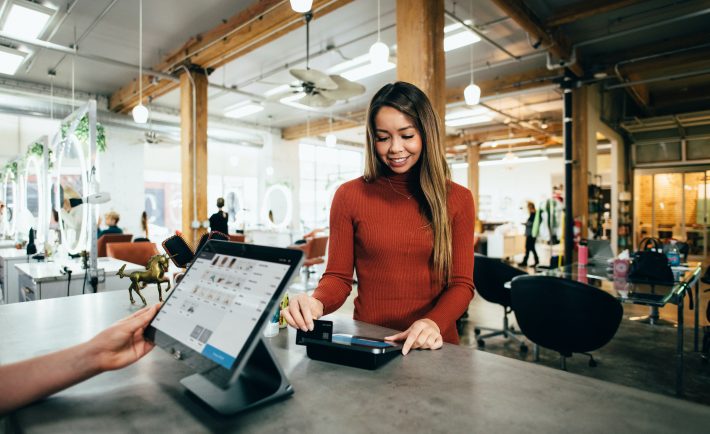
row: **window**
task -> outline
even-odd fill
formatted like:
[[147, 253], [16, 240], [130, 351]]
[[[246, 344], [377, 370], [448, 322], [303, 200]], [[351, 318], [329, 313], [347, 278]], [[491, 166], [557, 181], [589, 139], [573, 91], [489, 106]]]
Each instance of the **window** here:
[[343, 182], [362, 176], [363, 160], [363, 150], [355, 148], [331, 148], [301, 142], [299, 149], [300, 177], [299, 197], [300, 201], [300, 219], [305, 231], [328, 226], [329, 220], [330, 207], [334, 193]]

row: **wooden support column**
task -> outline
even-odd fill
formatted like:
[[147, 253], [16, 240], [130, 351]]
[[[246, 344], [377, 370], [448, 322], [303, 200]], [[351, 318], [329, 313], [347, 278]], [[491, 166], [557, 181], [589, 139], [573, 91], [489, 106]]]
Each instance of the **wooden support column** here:
[[[396, 8], [397, 50], [397, 80], [415, 84], [429, 97], [435, 110], [443, 122], [446, 102], [444, 38], [443, 30], [444, 24], [444, 0], [397, 0]], [[442, 130], [442, 139], [444, 134]]]
[[468, 186], [472, 193], [474, 200], [474, 204], [476, 208], [476, 218], [479, 205], [479, 181], [480, 173], [479, 169], [480, 153], [480, 145], [476, 144], [473, 144], [468, 147], [467, 151], [468, 173]]
[[588, 215], [588, 185], [590, 181], [588, 173], [589, 169], [589, 146], [596, 146], [596, 138], [594, 144], [590, 143], [590, 133], [593, 138], [595, 132], [590, 127], [589, 88], [585, 86], [573, 89], [573, 124], [572, 128], [573, 146], [573, 158], [574, 162], [572, 176], [573, 202], [573, 218], [581, 220], [581, 239], [587, 239]]
[[[192, 223], [195, 219], [200, 222], [207, 220], [207, 125], [208, 79], [202, 70], [192, 70], [189, 75], [185, 71], [180, 75], [181, 131], [181, 163], [182, 185], [182, 229], [185, 239], [195, 247], [200, 236], [206, 232], [206, 228], [192, 229]], [[193, 94], [195, 99], [195, 116], [193, 119]], [[194, 94], [190, 76], [195, 85]], [[193, 136], [196, 141], [193, 147]], [[195, 215], [195, 204], [197, 211]]]

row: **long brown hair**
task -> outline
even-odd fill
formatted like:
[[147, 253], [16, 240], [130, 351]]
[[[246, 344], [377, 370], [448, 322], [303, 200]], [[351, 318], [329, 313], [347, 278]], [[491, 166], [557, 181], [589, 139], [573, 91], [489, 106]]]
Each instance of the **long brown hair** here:
[[417, 86], [404, 82], [396, 82], [384, 86], [374, 95], [369, 107], [367, 117], [367, 144], [365, 161], [364, 178], [367, 182], [372, 182], [385, 173], [386, 165], [379, 159], [375, 148], [376, 138], [376, 130], [375, 119], [380, 109], [385, 106], [394, 108], [410, 118], [421, 137], [422, 150], [419, 162], [419, 182], [424, 198], [420, 206], [423, 214], [431, 224], [434, 239], [432, 263], [436, 275], [442, 282], [447, 283], [451, 273], [452, 251], [451, 229], [447, 209], [447, 183], [450, 179], [450, 171], [446, 161], [443, 143], [443, 131], [440, 119], [427, 96]]

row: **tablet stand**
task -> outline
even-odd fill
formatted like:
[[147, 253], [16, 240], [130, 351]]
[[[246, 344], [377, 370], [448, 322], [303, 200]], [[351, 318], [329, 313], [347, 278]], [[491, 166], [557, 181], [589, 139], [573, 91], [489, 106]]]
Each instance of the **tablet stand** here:
[[218, 412], [225, 415], [238, 413], [269, 402], [289, 396], [293, 393], [293, 389], [275, 359], [273, 354], [263, 340], [259, 339], [254, 349], [248, 357], [246, 364], [237, 380], [224, 389], [214, 384], [200, 374], [196, 374], [183, 378], [180, 383], [209, 406]]

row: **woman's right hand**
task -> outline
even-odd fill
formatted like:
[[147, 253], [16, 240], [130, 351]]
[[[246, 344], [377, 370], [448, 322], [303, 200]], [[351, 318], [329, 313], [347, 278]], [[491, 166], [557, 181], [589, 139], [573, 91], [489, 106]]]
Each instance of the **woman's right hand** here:
[[305, 331], [312, 331], [314, 327], [313, 320], [320, 318], [323, 314], [324, 307], [321, 301], [313, 297], [306, 294], [299, 294], [289, 299], [289, 306], [285, 309], [281, 310], [281, 314], [290, 326]]

